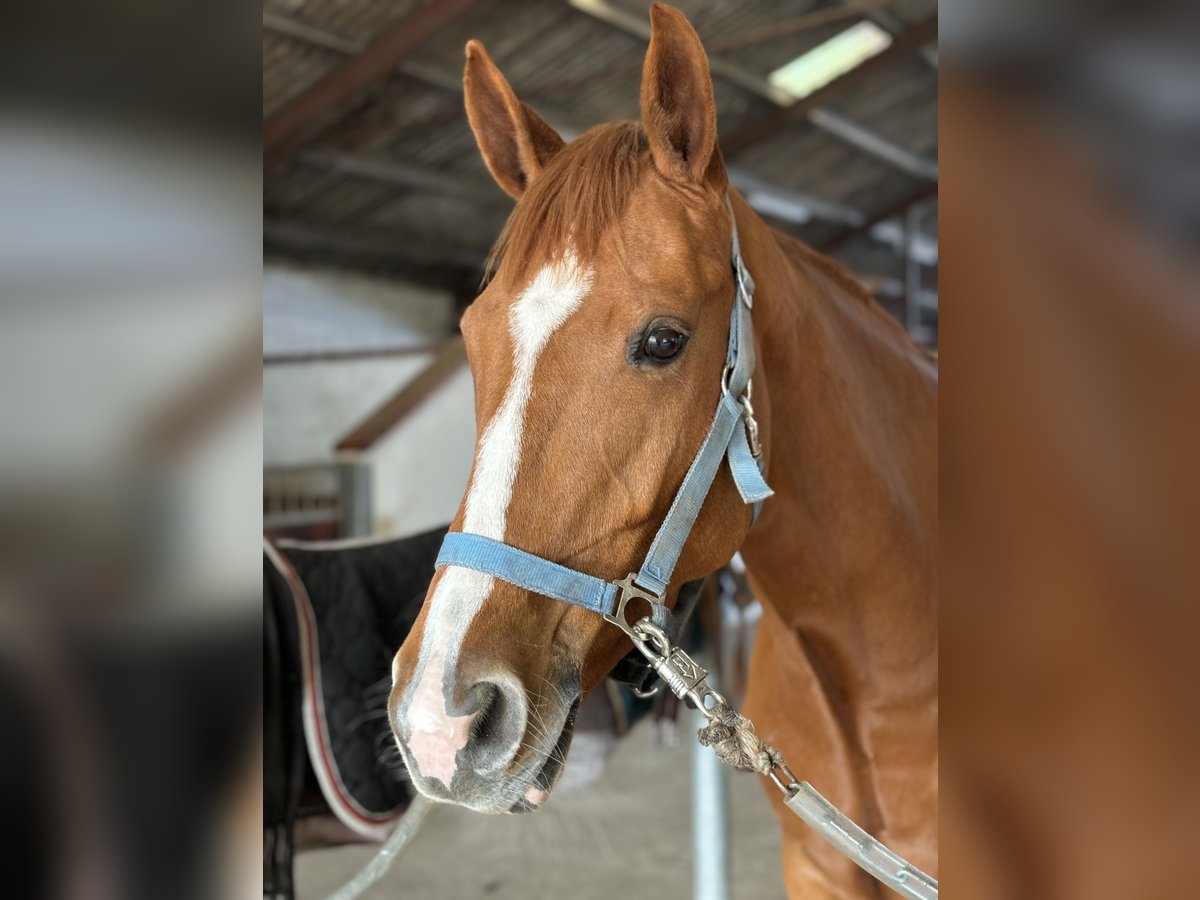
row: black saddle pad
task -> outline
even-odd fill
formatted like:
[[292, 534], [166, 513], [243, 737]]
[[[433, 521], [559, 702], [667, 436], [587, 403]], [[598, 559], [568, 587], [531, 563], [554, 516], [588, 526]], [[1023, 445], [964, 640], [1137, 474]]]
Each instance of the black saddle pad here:
[[320, 544], [285, 542], [265, 547], [269, 563], [283, 576], [294, 605], [298, 638], [302, 721], [309, 759], [326, 801], [340, 820], [365, 838], [381, 841], [406, 808], [411, 793], [388, 723], [386, 705], [391, 686], [391, 664], [394, 655], [414, 623], [433, 575], [436, 557], [446, 529], [440, 528], [414, 537], [371, 543], [335, 542]]

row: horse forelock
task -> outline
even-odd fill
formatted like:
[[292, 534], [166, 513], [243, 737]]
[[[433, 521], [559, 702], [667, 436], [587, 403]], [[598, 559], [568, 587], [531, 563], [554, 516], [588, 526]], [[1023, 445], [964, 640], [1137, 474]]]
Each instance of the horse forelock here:
[[585, 263], [593, 258], [603, 237], [622, 216], [645, 167], [651, 166], [647, 138], [641, 123], [623, 120], [595, 127], [567, 145], [550, 160], [517, 203], [489, 255], [486, 270], [490, 279], [504, 260], [507, 275], [521, 282], [535, 266], [541, 267], [571, 254]]

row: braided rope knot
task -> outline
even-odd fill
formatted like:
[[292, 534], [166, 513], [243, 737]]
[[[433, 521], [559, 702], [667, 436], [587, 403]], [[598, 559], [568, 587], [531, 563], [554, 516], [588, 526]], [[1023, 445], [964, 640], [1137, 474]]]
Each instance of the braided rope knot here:
[[698, 740], [702, 745], [711, 747], [720, 761], [740, 771], [755, 772], [767, 775], [776, 767], [782, 765], [782, 757], [776, 749], [758, 737], [751, 722], [735, 710], [726, 708], [712, 717], [707, 724], [698, 731]]

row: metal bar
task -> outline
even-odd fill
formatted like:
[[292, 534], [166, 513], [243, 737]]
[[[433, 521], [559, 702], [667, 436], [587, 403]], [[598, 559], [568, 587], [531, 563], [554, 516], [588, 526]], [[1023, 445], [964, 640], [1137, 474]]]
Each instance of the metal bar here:
[[935, 266], [938, 262], [938, 249], [936, 236], [931, 237], [918, 233], [909, 237], [906, 233], [902, 217], [898, 216], [878, 223], [871, 228], [870, 235], [877, 242], [891, 246], [901, 258], [910, 258], [918, 264], [926, 266]]
[[824, 108], [818, 108], [808, 112], [808, 120], [817, 127], [830, 134], [905, 173], [922, 180], [938, 181], [938, 166], [936, 161], [921, 156], [882, 137], [848, 118]]
[[926, 184], [913, 193], [902, 198], [898, 201], [870, 216], [861, 223], [821, 242], [816, 249], [827, 253], [858, 237], [868, 234], [878, 224], [902, 214], [915, 204], [937, 195], [937, 184]]
[[[692, 748], [693, 897], [697, 900], [728, 900], [732, 897], [729, 852], [729, 811], [727, 771], [716, 755], [708, 748], [694, 740]], [[701, 728], [708, 723], [701, 710], [692, 710], [693, 729]], [[709, 684], [715, 687], [714, 675], [708, 675]]]
[[371, 466], [360, 460], [343, 460], [339, 467], [340, 495], [340, 537], [344, 538], [365, 536], [372, 533], [371, 485]]
[[431, 36], [476, 5], [477, 0], [440, 0], [434, 3], [427, 3], [389, 28], [360, 53], [347, 60], [266, 119], [263, 128], [263, 151], [265, 160], [274, 159], [303, 136], [321, 117], [382, 77], [407, 55], [422, 47]]
[[740, 167], [727, 166], [727, 171], [731, 184], [744, 195], [752, 207], [766, 214], [797, 223], [802, 223], [814, 218], [855, 227], [865, 219], [865, 215], [855, 208], [805, 192], [780, 187]]
[[397, 358], [416, 355], [427, 355], [437, 352], [441, 343], [391, 347], [372, 347], [357, 349], [282, 353], [262, 357], [262, 365], [288, 365], [372, 359]]
[[915, 335], [921, 326], [921, 311], [918, 299], [920, 287], [920, 265], [915, 261], [913, 252], [919, 232], [921, 204], [914, 204], [905, 212], [903, 253], [905, 258], [905, 317], [907, 329], [910, 335]]
[[731, 156], [743, 151], [759, 140], [775, 133], [793, 120], [825, 105], [836, 96], [861, 83], [867, 78], [887, 68], [898, 60], [906, 58], [937, 37], [938, 20], [936, 13], [907, 31], [885, 50], [874, 56], [805, 97], [786, 107], [779, 108], [748, 124], [721, 142], [726, 154]]

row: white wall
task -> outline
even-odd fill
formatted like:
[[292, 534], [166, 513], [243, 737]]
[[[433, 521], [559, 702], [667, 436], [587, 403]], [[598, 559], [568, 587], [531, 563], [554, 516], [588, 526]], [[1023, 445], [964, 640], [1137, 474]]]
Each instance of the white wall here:
[[[266, 355], [285, 355], [386, 346], [426, 346], [447, 339], [454, 331], [453, 305], [449, 295], [381, 280], [332, 272], [268, 267], [264, 273], [264, 346]], [[465, 365], [362, 458], [372, 466], [374, 531], [380, 535], [403, 536], [449, 522], [458, 506], [469, 475], [475, 440], [473, 385]], [[338, 440], [430, 363], [434, 353], [423, 352], [394, 356], [268, 364], [264, 368], [264, 465], [268, 467], [328, 462], [337, 458], [334, 448]]]
[[450, 336], [456, 324], [452, 297], [446, 292], [342, 271], [268, 263], [263, 270], [264, 357], [304, 353], [319, 353], [424, 347]]
[[264, 466], [297, 465], [332, 461], [335, 457], [334, 446], [340, 438], [426, 366], [433, 354], [423, 353], [407, 356], [279, 364], [264, 366]]
[[474, 453], [475, 433], [473, 385], [469, 370], [464, 366], [398, 428], [382, 440], [369, 455], [373, 462], [375, 530], [380, 534], [407, 535], [448, 523], [455, 513], [465, 490]]
[[[473, 386], [469, 370], [464, 366], [404, 421], [361, 457], [372, 466], [372, 512], [376, 534], [404, 536], [447, 523], [453, 516], [465, 488], [473, 456], [475, 436]], [[333, 448], [339, 438], [408, 381], [432, 358], [427, 354], [395, 358], [270, 365], [264, 371], [264, 466], [280, 466], [332, 461], [337, 458]]]

